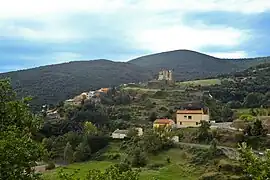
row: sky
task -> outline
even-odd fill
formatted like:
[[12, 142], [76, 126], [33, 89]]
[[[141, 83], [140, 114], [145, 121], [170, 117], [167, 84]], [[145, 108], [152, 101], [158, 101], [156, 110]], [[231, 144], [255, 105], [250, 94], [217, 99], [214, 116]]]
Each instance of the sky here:
[[0, 72], [4, 72], [77, 60], [107, 59], [117, 61], [126, 61], [141, 56], [149, 54], [180, 49], [187, 49], [197, 51], [222, 58], [239, 58], [263, 56], [270, 56], [269, 46], [270, 38], [269, 34], [270, 30], [270, 0], [152, 0], [45, 0], [7, 0], [0, 0]]

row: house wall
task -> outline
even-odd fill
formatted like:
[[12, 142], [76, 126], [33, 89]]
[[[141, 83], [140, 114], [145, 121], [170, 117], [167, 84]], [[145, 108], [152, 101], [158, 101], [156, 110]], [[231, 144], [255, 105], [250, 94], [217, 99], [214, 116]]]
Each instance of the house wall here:
[[201, 125], [199, 124], [201, 120], [209, 121], [209, 115], [197, 114], [177, 114], [176, 116], [177, 126], [178, 128], [183, 127], [198, 127]]

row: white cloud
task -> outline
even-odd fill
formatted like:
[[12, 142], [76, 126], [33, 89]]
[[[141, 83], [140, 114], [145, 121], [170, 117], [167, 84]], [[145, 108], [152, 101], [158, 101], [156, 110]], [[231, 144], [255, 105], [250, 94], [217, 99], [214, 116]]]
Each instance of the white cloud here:
[[199, 49], [205, 46], [228, 46], [232, 47], [240, 44], [246, 38], [245, 33], [239, 30], [233, 28], [213, 27], [192, 28], [184, 25], [177, 25], [175, 26], [158, 28], [148, 29], [144, 29], [139, 32], [137, 32], [137, 36], [135, 36], [134, 41], [136, 42], [144, 48], [154, 52], [167, 51], [171, 50], [184, 49], [201, 50]]
[[[131, 2], [130, 0], [51, 0], [44, 1], [38, 0], [25, 0], [21, 1], [15, 0], [0, 0], [0, 36], [19, 37], [29, 40], [44, 42], [59, 42], [59, 43], [84, 39], [91, 40], [95, 36], [104, 37], [123, 35], [125, 39], [128, 43], [123, 45], [132, 48], [136, 47], [147, 51], [156, 52], [179, 49], [188, 49], [200, 51], [203, 47], [212, 46], [224, 46], [235, 47], [242, 43], [249, 38], [249, 32], [244, 30], [237, 29], [227, 26], [218, 27], [212, 26], [206, 26], [202, 24], [195, 24], [191, 27], [184, 24], [183, 19], [187, 13], [200, 12], [222, 11], [242, 13], [258, 13], [270, 10], [270, 0], [159, 0], [140, 0]], [[76, 19], [82, 24], [87, 23], [88, 18], [93, 18], [102, 17], [99, 23], [104, 25], [102, 29], [97, 24], [93, 24], [87, 29], [81, 29], [75, 25], [72, 19], [67, 23], [63, 22], [63, 19], [68, 19], [72, 16], [75, 16], [79, 13], [85, 15], [80, 19]], [[32, 20], [42, 23], [42, 28], [34, 28], [20, 25], [20, 26], [12, 24], [15, 19]], [[73, 58], [81, 58], [75, 54], [64, 53], [52, 56], [62, 59]], [[162, 14], [162, 12], [177, 12], [176, 16], [168, 18], [167, 16]], [[116, 27], [118, 27], [112, 36], [109, 32]], [[2, 20], [8, 24], [1, 23]]]
[[199, 0], [201, 1], [195, 0], [163, 0], [159, 1], [153, 0], [142, 0], [144, 1], [139, 1], [140, 6], [143, 8], [150, 10], [158, 11], [171, 10], [177, 10], [181, 12], [188, 12], [209, 11], [224, 11], [231, 12], [252, 13], [258, 13], [270, 10], [270, 1], [268, 0]]
[[[57, 52], [52, 55], [52, 59], [55, 59], [53, 60], [58, 62], [57, 63], [66, 61], [77, 60], [78, 60], [83, 56], [77, 53], [69, 52]], [[54, 63], [56, 63], [55, 61]]]
[[0, 0], [0, 18], [20, 18], [24, 17], [33, 18], [40, 18], [45, 15], [49, 15], [53, 14], [57, 15], [63, 13], [83, 12], [94, 13], [109, 13], [116, 12], [122, 10], [126, 10], [127, 13], [130, 10], [142, 11], [140, 10], [154, 11], [175, 10], [181, 12], [215, 11], [241, 12], [244, 13], [258, 13], [270, 10], [270, 0], [199, 0], [159, 0], [161, 1], [153, 0], [139, 0], [135, 1], [123, 0], [56, 0], [48, 0], [44, 1], [40, 0], [25, 0], [21, 1], [15, 0]]
[[96, 13], [102, 13], [115, 12], [125, 4], [123, 0], [75, 0], [77, 1], [71, 0], [45, 0], [47, 1], [39, 0], [25, 0], [21, 1], [15, 0], [0, 0], [0, 17], [5, 18], [26, 18], [24, 17], [31, 18], [41, 18], [45, 15], [46, 17], [52, 14], [56, 15], [63, 13], [83, 12]]
[[230, 58], [228, 59], [233, 58], [245, 58], [247, 57], [247, 53], [244, 51], [236, 51], [234, 52], [222, 52], [206, 53], [208, 54], [215, 57], [220, 58]]

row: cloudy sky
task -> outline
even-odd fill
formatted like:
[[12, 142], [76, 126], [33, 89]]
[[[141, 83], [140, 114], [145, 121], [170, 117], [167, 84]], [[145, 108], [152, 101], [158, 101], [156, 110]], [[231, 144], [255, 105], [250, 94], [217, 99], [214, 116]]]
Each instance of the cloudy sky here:
[[231, 58], [265, 56], [270, 55], [269, 45], [270, 39], [270, 0], [143, 0], [21, 0], [0, 0], [0, 72], [3, 72], [20, 69], [75, 60], [106, 59], [118, 61], [125, 61], [143, 55], [165, 51], [180, 49], [188, 49], [203, 52], [218, 57]]

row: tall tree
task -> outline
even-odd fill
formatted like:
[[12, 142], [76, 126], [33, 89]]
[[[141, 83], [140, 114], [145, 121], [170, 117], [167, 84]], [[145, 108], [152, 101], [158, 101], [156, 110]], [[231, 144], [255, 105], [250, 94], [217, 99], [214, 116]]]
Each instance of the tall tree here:
[[68, 163], [72, 163], [73, 161], [73, 150], [71, 144], [68, 142], [65, 147], [64, 150], [64, 160]]
[[0, 81], [0, 179], [25, 179], [29, 180], [38, 178], [34, 172], [32, 168], [42, 157], [44, 152], [40, 144], [31, 139], [34, 135], [40, 127], [41, 123], [40, 119], [36, 116], [31, 113], [29, 109], [28, 104], [29, 99], [16, 100], [16, 95], [13, 91], [9, 80], [5, 79]]

